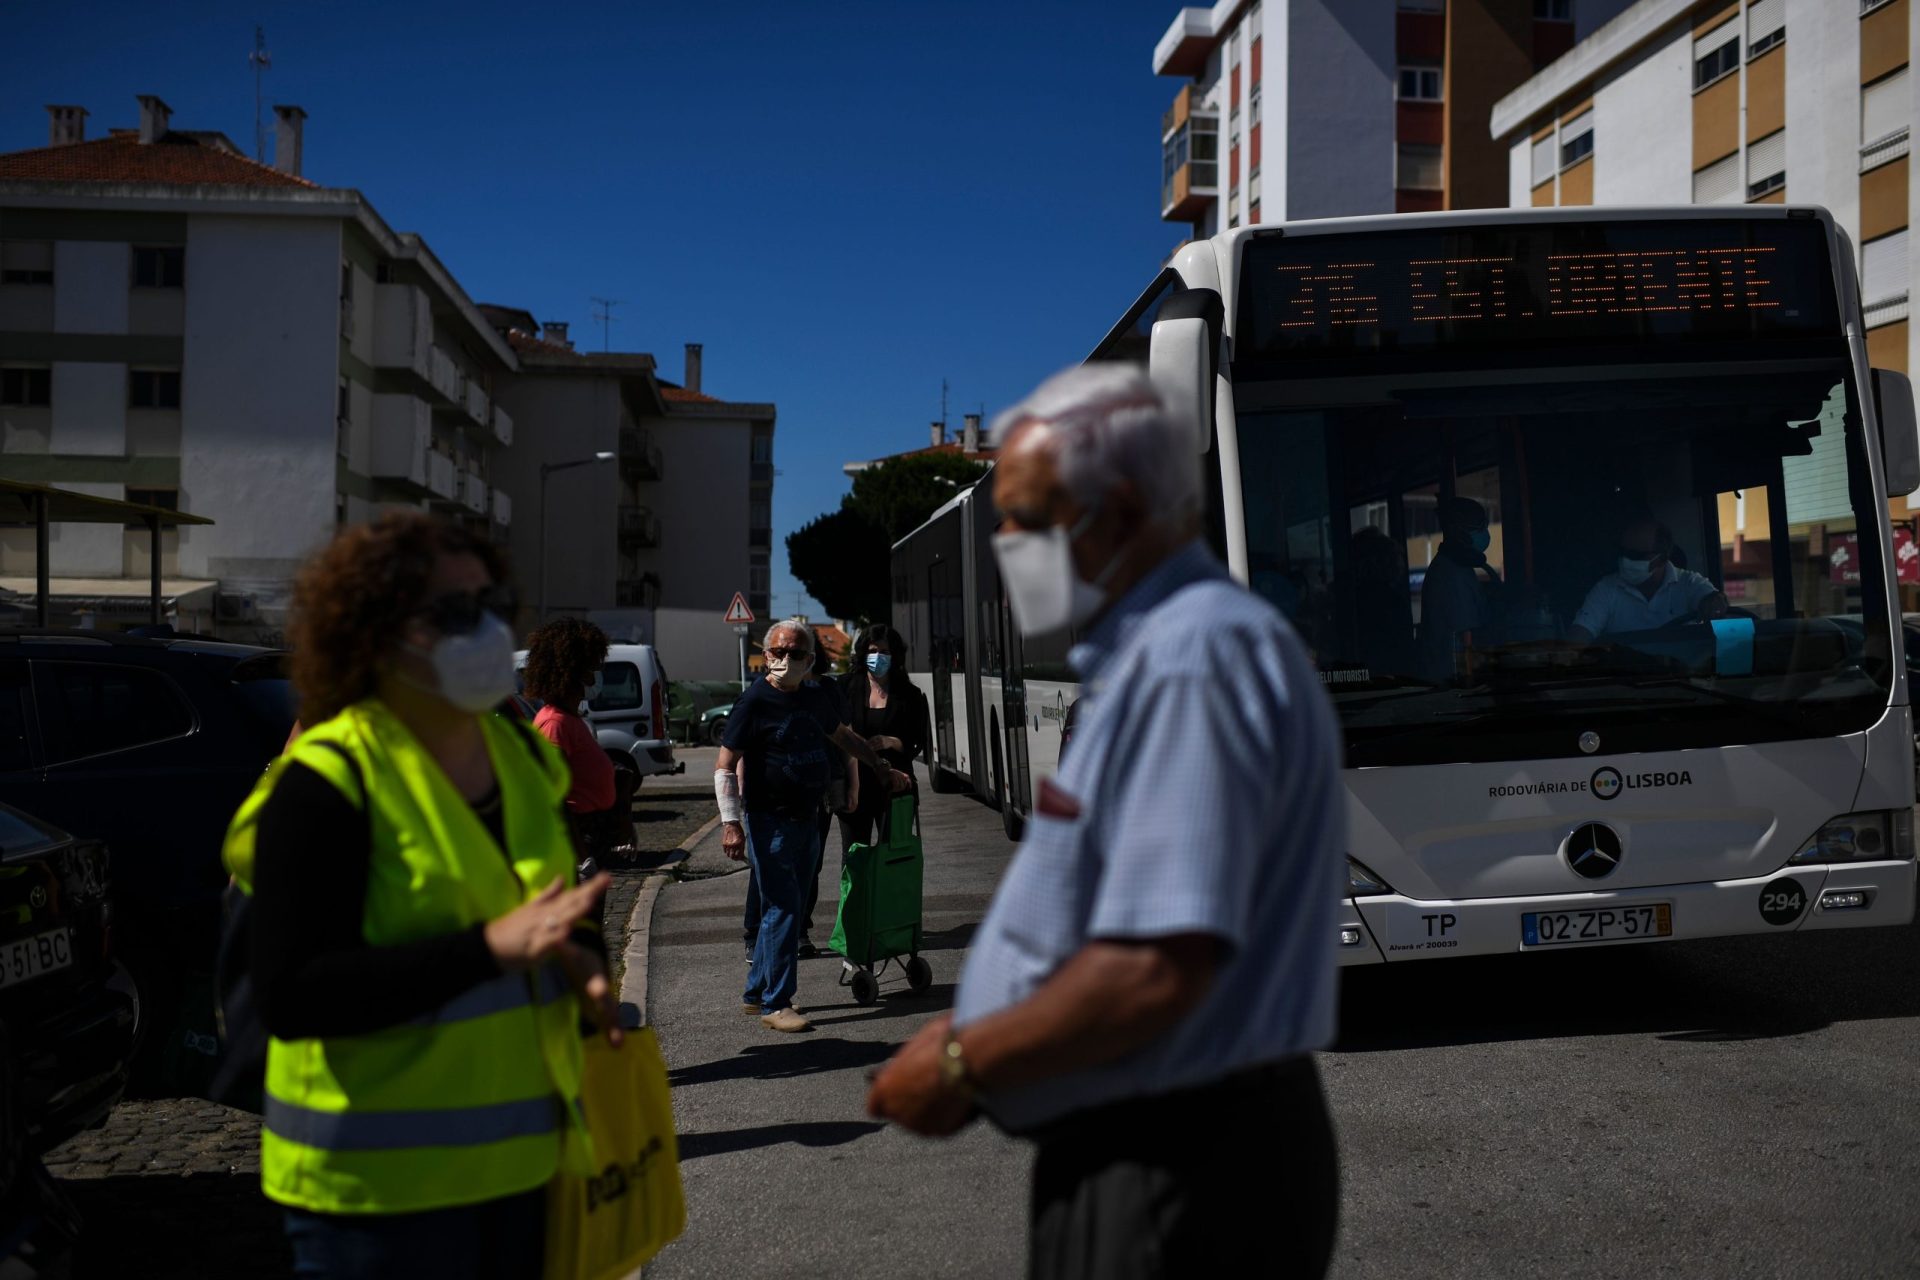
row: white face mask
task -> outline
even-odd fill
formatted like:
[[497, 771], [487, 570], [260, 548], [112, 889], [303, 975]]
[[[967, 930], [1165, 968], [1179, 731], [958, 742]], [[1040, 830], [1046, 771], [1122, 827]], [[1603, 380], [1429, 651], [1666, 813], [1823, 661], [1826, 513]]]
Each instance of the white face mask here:
[[1617, 565], [1619, 575], [1626, 584], [1632, 586], [1641, 586], [1652, 576], [1652, 561], [1630, 559], [1626, 557], [1619, 557]]
[[783, 691], [789, 691], [800, 686], [811, 666], [811, 656], [791, 655], [783, 658], [768, 657], [766, 661], [766, 671], [770, 684]]
[[510, 626], [490, 611], [471, 632], [441, 636], [428, 651], [412, 650], [427, 659], [437, 677], [434, 692], [450, 704], [468, 713], [486, 713], [514, 691], [514, 637]]
[[992, 544], [1017, 627], [1028, 636], [1045, 636], [1083, 624], [1099, 612], [1105, 602], [1104, 585], [1120, 563], [1117, 555], [1093, 584], [1080, 579], [1073, 563], [1071, 544], [1089, 528], [1096, 512], [1091, 510], [1071, 529], [1055, 526], [1039, 531], [994, 534]]

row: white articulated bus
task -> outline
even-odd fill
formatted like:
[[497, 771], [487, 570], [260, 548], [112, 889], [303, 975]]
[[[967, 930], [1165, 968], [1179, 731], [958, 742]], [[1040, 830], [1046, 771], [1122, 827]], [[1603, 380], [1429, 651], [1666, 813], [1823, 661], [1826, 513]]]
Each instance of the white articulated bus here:
[[[1852, 246], [1823, 209], [1755, 205], [1745, 208], [1494, 211], [1348, 219], [1241, 229], [1184, 247], [1090, 357], [1142, 361], [1175, 407], [1205, 424], [1209, 536], [1234, 574], [1283, 610], [1312, 651], [1344, 728], [1350, 882], [1337, 945], [1347, 963], [1909, 922], [1915, 909], [1914, 739], [1899, 594], [1916, 552], [1904, 496], [1920, 486], [1920, 448], [1907, 378], [1868, 367]], [[1012, 627], [990, 552], [990, 481], [958, 496], [893, 551], [894, 620], [936, 713], [935, 779], [995, 802], [1016, 839], [1039, 780], [1054, 768], [1077, 686], [1065, 660], [1069, 637], [1023, 642]], [[1668, 550], [1658, 583], [1685, 590], [1689, 612], [1652, 627], [1631, 536]]]

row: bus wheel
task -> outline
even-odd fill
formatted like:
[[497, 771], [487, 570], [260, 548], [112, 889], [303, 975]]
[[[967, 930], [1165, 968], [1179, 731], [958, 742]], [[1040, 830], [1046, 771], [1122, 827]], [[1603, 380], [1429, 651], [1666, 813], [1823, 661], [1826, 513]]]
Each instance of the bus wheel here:
[[935, 763], [929, 769], [931, 789], [937, 794], [959, 794], [967, 789], [962, 779], [942, 765]]

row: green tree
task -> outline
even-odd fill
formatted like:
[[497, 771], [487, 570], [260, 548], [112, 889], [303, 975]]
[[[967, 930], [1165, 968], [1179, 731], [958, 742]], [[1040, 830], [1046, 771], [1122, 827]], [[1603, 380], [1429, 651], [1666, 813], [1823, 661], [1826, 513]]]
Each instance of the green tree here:
[[984, 464], [952, 453], [922, 453], [889, 459], [859, 473], [837, 512], [825, 513], [787, 537], [790, 571], [834, 617], [869, 621], [887, 617], [890, 603], [890, 546], [920, 525], [958, 491], [977, 481], [986, 469]]

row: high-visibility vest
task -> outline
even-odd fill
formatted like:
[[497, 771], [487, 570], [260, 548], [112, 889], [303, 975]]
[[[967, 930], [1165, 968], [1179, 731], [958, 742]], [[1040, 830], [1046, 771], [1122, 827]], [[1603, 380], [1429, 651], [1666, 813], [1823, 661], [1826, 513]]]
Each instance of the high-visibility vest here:
[[[261, 1177], [266, 1196], [285, 1205], [330, 1213], [399, 1213], [476, 1203], [540, 1187], [560, 1170], [591, 1175], [595, 1166], [579, 1103], [582, 1070], [577, 1001], [556, 967], [499, 975], [404, 1024], [369, 1034], [270, 1041], [267, 1059]], [[507, 849], [504, 853], [428, 752], [384, 705], [370, 698], [309, 729], [263, 779], [237, 813], [225, 843], [225, 861], [243, 890], [251, 892], [257, 817], [288, 759], [322, 774], [358, 807], [370, 806], [371, 853], [362, 928], [369, 945], [388, 946], [448, 934], [497, 918], [533, 898], [558, 876], [571, 884], [575, 859], [561, 807], [570, 779], [563, 757], [539, 736], [491, 715], [480, 718], [502, 802]]]

